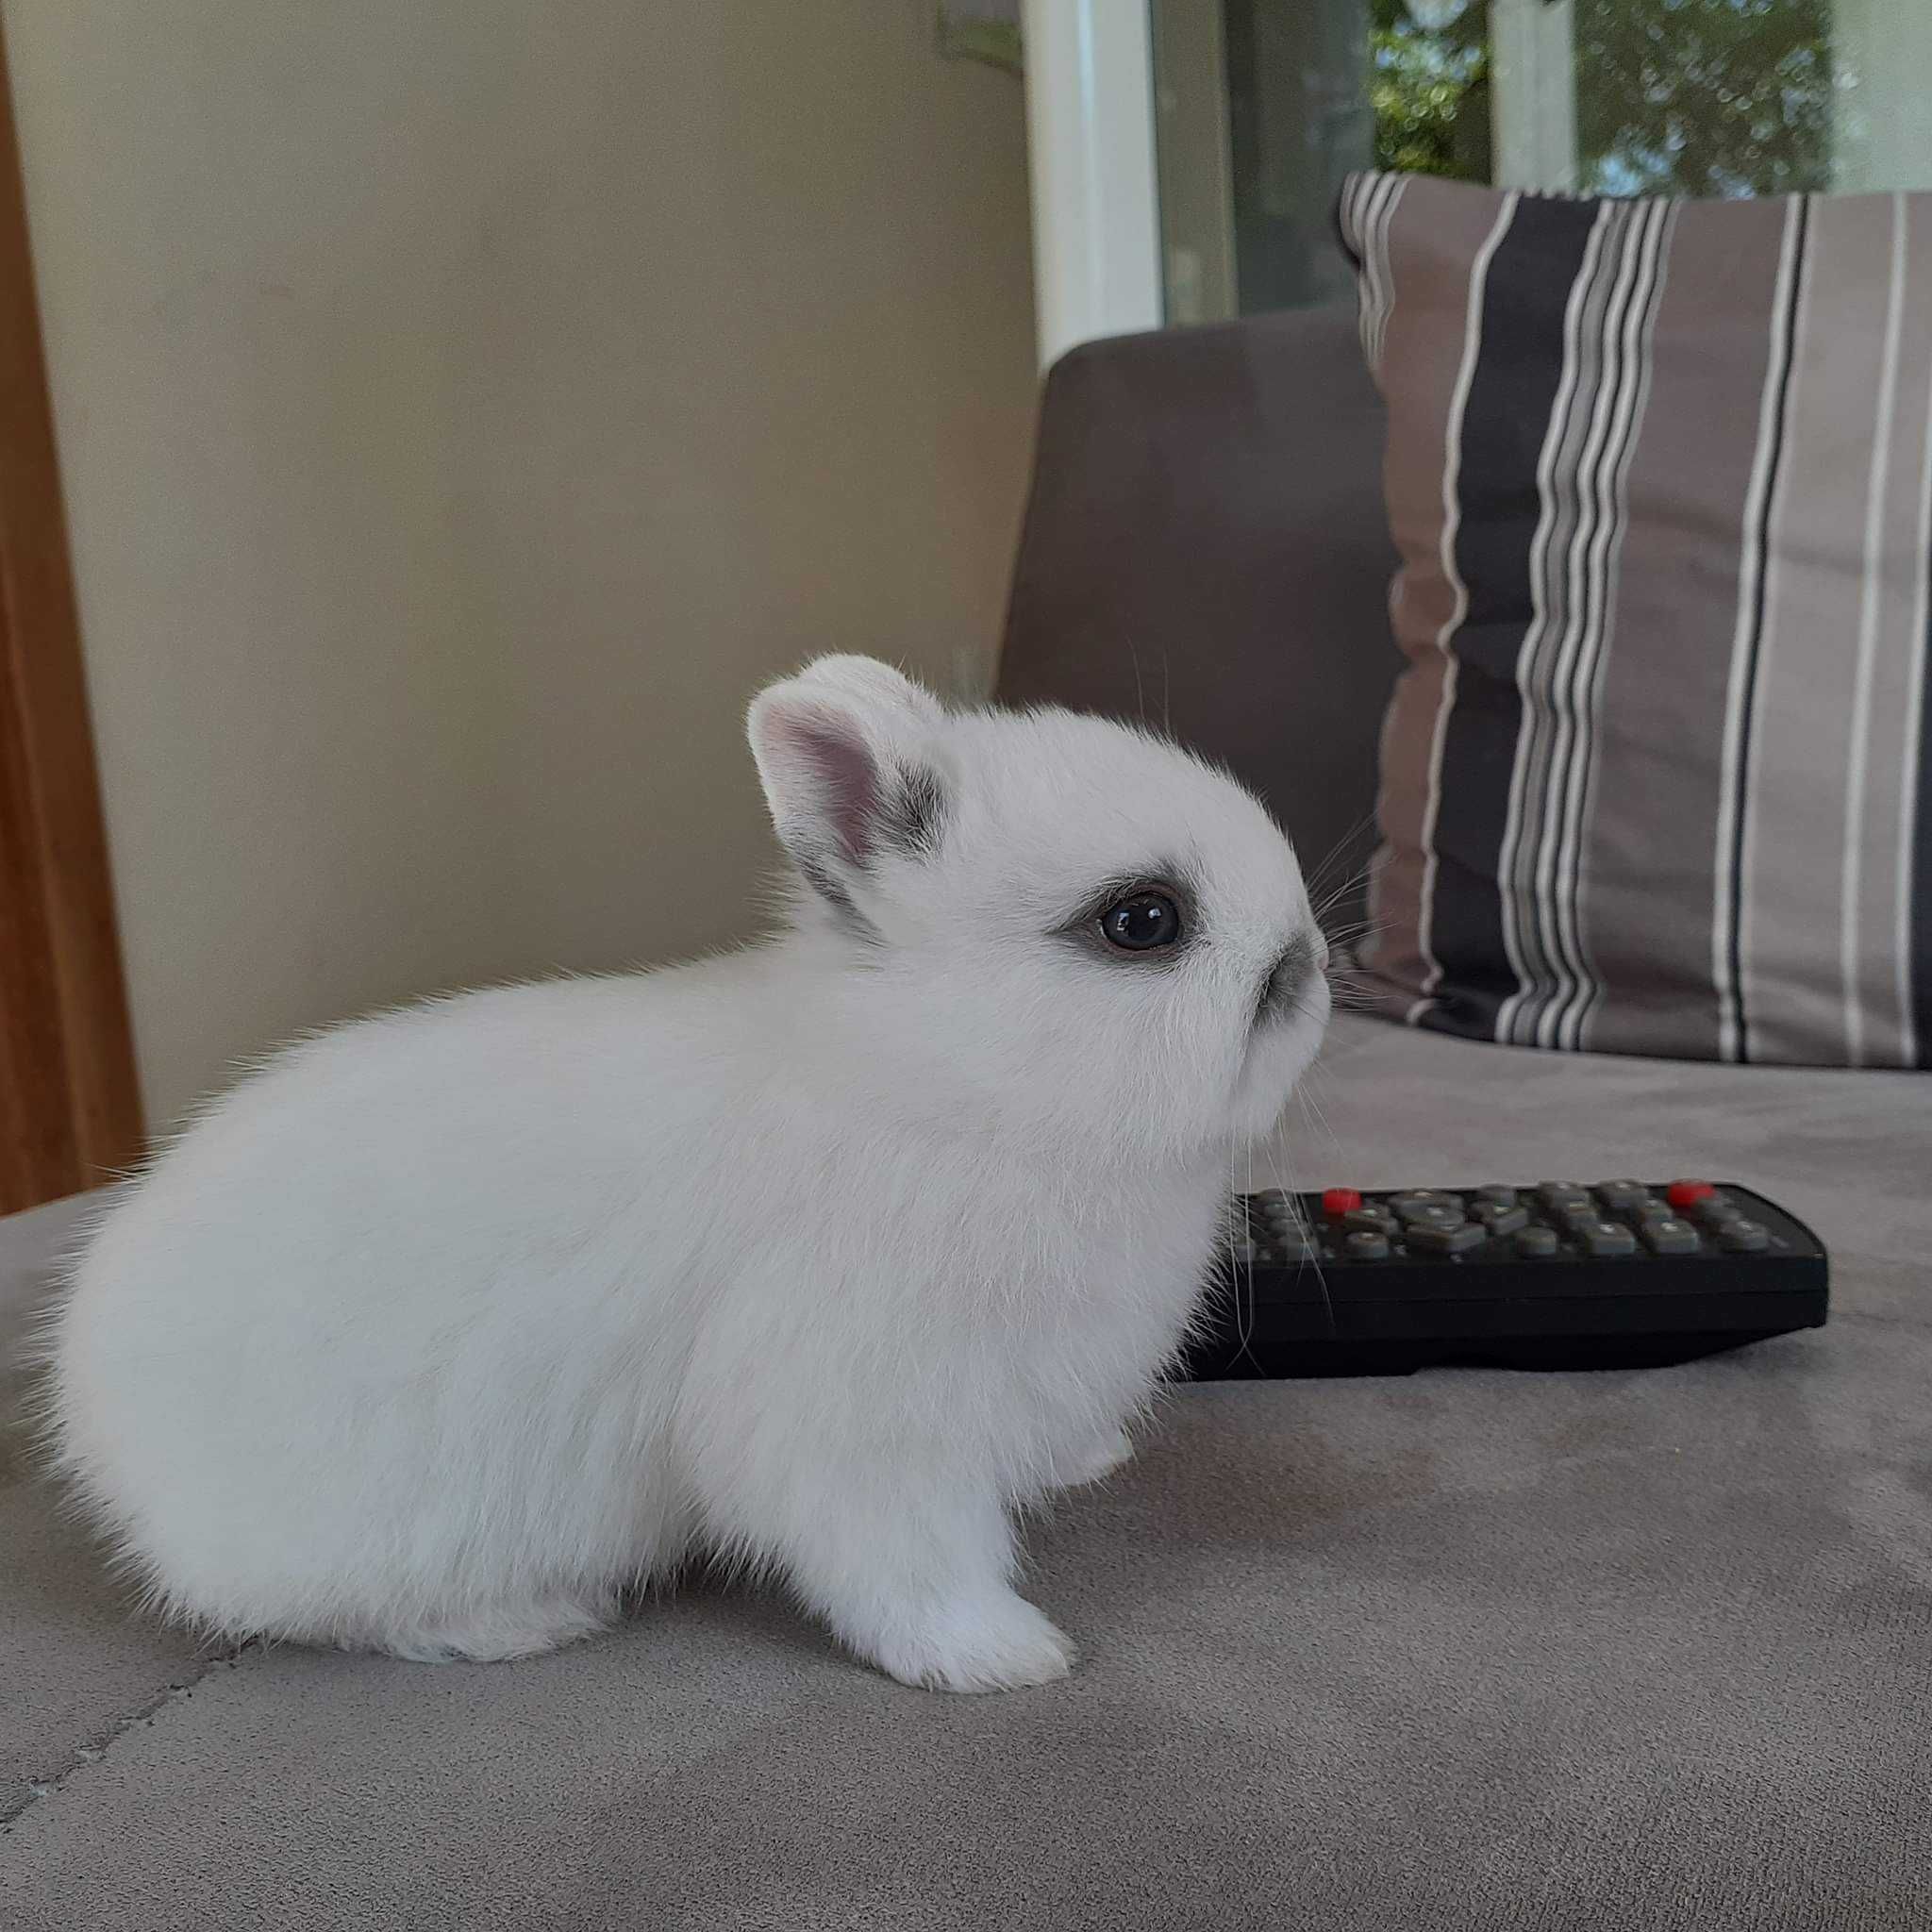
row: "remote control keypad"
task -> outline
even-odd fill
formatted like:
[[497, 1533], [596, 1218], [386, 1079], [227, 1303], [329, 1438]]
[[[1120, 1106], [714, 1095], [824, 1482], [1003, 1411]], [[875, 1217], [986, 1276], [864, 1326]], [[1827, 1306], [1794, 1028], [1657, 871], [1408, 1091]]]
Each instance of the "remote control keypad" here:
[[1462, 1191], [1411, 1190], [1382, 1195], [1351, 1189], [1330, 1189], [1321, 1197], [1310, 1226], [1300, 1224], [1295, 1199], [1280, 1189], [1264, 1190], [1237, 1202], [1246, 1218], [1233, 1243], [1236, 1257], [1254, 1266], [1293, 1268], [1332, 1259], [1370, 1262], [1409, 1257], [1433, 1259], [1505, 1257], [1538, 1260], [1567, 1255], [1591, 1257], [1679, 1257], [1763, 1252], [1782, 1243], [1709, 1182], [1681, 1181], [1658, 1188], [1632, 1179], [1589, 1184], [1549, 1180], [1525, 1189], [1495, 1182]]
[[1717, 1350], [1819, 1325], [1828, 1319], [1828, 1259], [1819, 1238], [1788, 1209], [1740, 1183], [1608, 1180], [1369, 1191], [1347, 1188], [1238, 1196], [1232, 1268], [1217, 1268], [1184, 1369], [1191, 1380], [1397, 1373], [1439, 1365], [1575, 1369], [1692, 1360]]

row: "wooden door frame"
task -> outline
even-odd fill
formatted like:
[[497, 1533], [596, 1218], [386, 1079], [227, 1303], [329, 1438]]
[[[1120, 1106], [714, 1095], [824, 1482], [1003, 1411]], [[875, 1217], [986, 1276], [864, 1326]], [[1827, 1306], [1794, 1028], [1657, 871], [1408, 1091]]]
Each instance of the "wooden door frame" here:
[[0, 1213], [84, 1191], [137, 1160], [143, 1141], [142, 1108], [118, 936], [6, 50], [0, 37]]

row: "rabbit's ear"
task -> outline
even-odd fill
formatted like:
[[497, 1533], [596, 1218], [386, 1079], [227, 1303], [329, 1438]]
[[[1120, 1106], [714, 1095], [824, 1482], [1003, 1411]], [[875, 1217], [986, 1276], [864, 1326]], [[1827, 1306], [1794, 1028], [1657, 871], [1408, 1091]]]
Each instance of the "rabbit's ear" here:
[[793, 681], [836, 698], [842, 698], [876, 713], [898, 714], [912, 724], [935, 725], [943, 721], [942, 708], [930, 693], [892, 666], [878, 659], [857, 655], [836, 654], [821, 656], [808, 663]]
[[859, 657], [820, 658], [798, 675], [765, 689], [751, 704], [747, 733], [777, 834], [796, 861], [816, 883], [827, 861], [863, 872], [888, 846], [911, 854], [929, 854], [938, 848], [944, 808], [943, 788], [924, 741], [942, 716], [933, 700], [889, 667]]

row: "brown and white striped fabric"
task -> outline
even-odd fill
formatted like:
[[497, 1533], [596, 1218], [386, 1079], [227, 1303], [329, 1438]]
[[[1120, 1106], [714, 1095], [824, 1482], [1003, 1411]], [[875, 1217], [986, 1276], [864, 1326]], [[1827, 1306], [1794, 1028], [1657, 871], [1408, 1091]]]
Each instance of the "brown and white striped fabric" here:
[[1338, 222], [1357, 269], [1363, 348], [1387, 404], [1386, 497], [1400, 562], [1391, 609], [1407, 665], [1384, 728], [1379, 837], [1362, 964], [1378, 1003], [1412, 1024], [1467, 1036], [1562, 1049], [1809, 1064], [1932, 1067], [1932, 728], [1928, 728], [1928, 586], [1932, 586], [1932, 195], [1910, 193], [1719, 202], [1547, 196], [1368, 173], [1345, 184]]

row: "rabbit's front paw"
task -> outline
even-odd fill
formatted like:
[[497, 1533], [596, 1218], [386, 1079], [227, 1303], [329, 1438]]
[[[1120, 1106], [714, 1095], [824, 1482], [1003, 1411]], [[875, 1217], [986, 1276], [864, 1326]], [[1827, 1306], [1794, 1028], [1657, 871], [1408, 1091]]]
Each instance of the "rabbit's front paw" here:
[[961, 1692], [986, 1692], [1041, 1685], [1067, 1675], [1076, 1658], [1072, 1643], [1044, 1614], [1015, 1593], [958, 1606], [881, 1640], [874, 1650], [874, 1660], [888, 1674], [910, 1686]]

